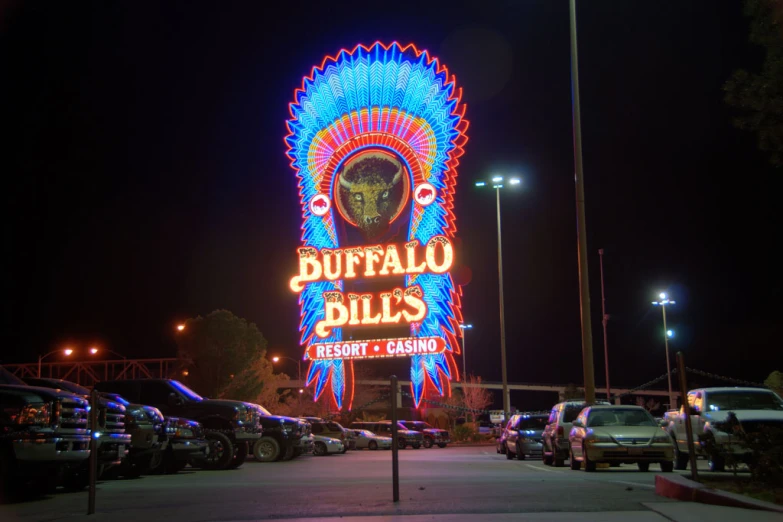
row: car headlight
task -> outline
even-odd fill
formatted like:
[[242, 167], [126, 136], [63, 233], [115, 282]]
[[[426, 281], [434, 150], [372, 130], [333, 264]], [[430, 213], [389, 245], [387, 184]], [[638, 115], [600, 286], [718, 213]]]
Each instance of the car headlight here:
[[41, 404], [29, 404], [24, 406], [17, 416], [16, 423], [22, 425], [34, 425], [41, 426], [50, 425], [52, 418], [52, 407], [51, 403], [45, 403]]
[[605, 443], [612, 442], [612, 439], [610, 437], [602, 435], [593, 434], [588, 436], [584, 441], [588, 444]]

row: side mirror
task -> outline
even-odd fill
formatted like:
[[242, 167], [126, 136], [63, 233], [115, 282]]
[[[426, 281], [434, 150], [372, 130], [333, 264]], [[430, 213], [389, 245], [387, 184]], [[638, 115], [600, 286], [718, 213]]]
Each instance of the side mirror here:
[[572, 424], [573, 427], [584, 427], [584, 425], [580, 422], [582, 421], [575, 420]]
[[669, 425], [669, 420], [665, 419], [660, 419], [658, 422], [659, 426], [661, 427], [665, 427]]
[[168, 399], [168, 405], [171, 407], [180, 407], [182, 406], [184, 402], [180, 396], [172, 392], [172, 393], [169, 394]]

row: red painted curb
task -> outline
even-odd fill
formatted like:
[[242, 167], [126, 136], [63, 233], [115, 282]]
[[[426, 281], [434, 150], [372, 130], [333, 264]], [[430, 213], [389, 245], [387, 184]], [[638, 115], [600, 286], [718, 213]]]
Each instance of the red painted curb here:
[[656, 475], [655, 482], [655, 490], [658, 495], [682, 501], [691, 501], [721, 506], [770, 511], [774, 512], [783, 513], [783, 507], [775, 504], [754, 499], [737, 494], [709, 488], [703, 484], [691, 480], [679, 475], [673, 474], [671, 475]]

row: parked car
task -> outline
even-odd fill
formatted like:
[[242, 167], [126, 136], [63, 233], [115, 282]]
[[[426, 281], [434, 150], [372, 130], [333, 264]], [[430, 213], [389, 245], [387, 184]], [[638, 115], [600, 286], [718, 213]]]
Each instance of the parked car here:
[[90, 437], [87, 427], [88, 401], [67, 391], [21, 385], [11, 385], [1, 384], [0, 389], [0, 501], [5, 501], [11, 493], [29, 488], [41, 493], [50, 492], [55, 489], [61, 477], [70, 476], [86, 462], [90, 454]]
[[423, 444], [425, 448], [430, 448], [436, 445], [441, 448], [445, 448], [450, 441], [449, 434], [447, 430], [435, 428], [426, 422], [420, 421], [400, 421], [401, 423], [406, 429], [422, 433], [423, 437]]
[[[556, 404], [551, 410], [543, 436], [542, 459], [545, 465], [563, 466], [570, 453], [569, 435], [572, 422], [587, 405], [584, 401], [579, 400], [575, 401], [566, 401]], [[610, 405], [605, 401], [596, 401], [596, 405]]]
[[318, 435], [313, 435], [314, 443], [313, 454], [317, 456], [321, 456], [335, 454], [345, 454], [346, 449], [343, 443], [340, 439]]
[[392, 443], [392, 438], [377, 435], [368, 430], [356, 429], [353, 430], [356, 440], [356, 449], [362, 449], [366, 448], [370, 450], [384, 449], [387, 450], [391, 449]]
[[[741, 428], [750, 437], [766, 428], [778, 428], [783, 430], [783, 399], [771, 390], [760, 388], [738, 387], [716, 387], [691, 390], [687, 395], [687, 400], [691, 410], [690, 421], [693, 428], [693, 434], [697, 456], [707, 456], [709, 460], [709, 468], [713, 471], [724, 471], [727, 457], [752, 465], [752, 450], [732, 432], [732, 428], [727, 423], [729, 412], [734, 413]], [[684, 413], [682, 409], [670, 417], [671, 421], [666, 428], [675, 445], [675, 467], [679, 470], [686, 470], [689, 460]], [[699, 437], [712, 436], [719, 450], [717, 454], [707, 455]]]
[[[98, 427], [89, 426], [94, 437], [98, 439], [98, 477], [113, 467], [121, 466], [124, 459], [128, 457], [131, 447], [132, 437], [125, 429], [126, 408], [122, 402], [111, 400], [105, 397], [99, 397], [97, 405], [90, 405], [98, 408]], [[75, 383], [61, 379], [47, 378], [24, 378], [24, 382], [29, 385], [55, 389], [62, 389], [80, 396], [89, 401], [91, 393], [89, 389]], [[87, 487], [89, 480], [89, 469], [86, 462], [83, 466], [65, 478], [64, 483], [67, 488], [77, 490]]]
[[570, 466], [572, 470], [579, 470], [583, 462], [585, 471], [595, 471], [598, 463], [636, 463], [640, 471], [648, 471], [651, 463], [658, 463], [663, 472], [672, 472], [674, 467], [674, 447], [671, 440], [647, 410], [639, 406], [607, 406], [595, 405], [584, 408], [573, 422], [569, 436], [570, 444]]
[[549, 416], [545, 414], [515, 414], [509, 420], [504, 431], [503, 436], [505, 446], [507, 459], [515, 459], [523, 460], [528, 456], [538, 456], [543, 453], [543, 433], [548, 421]]
[[254, 458], [261, 462], [270, 462], [279, 460], [286, 461], [304, 454], [313, 453], [314, 441], [311, 435], [311, 427], [308, 422], [297, 418], [273, 415], [262, 406], [257, 406], [259, 413], [259, 421], [264, 430], [264, 434], [254, 445], [252, 449]]
[[[399, 449], [403, 449], [408, 446], [410, 446], [415, 449], [419, 449], [423, 443], [423, 434], [420, 432], [408, 430], [399, 420], [397, 424], [398, 430], [397, 434], [398, 438], [397, 442]], [[378, 435], [388, 437], [392, 436], [392, 422], [387, 420], [386, 421], [366, 422], [353, 422], [350, 427], [353, 429], [366, 429]]]
[[338, 439], [342, 441], [344, 446], [345, 451], [356, 449], [356, 440], [353, 431], [345, 428], [335, 421], [328, 421], [315, 417], [304, 417], [310, 423], [313, 434]]
[[117, 393], [132, 403], [149, 405], [158, 408], [165, 416], [182, 417], [200, 422], [204, 431], [204, 438], [209, 442], [209, 449], [205, 458], [191, 462], [207, 469], [225, 469], [239, 467], [245, 460], [249, 451], [248, 443], [253, 444], [261, 438], [263, 430], [259, 421], [259, 406], [241, 401], [205, 399], [179, 381], [168, 379], [133, 379], [129, 380], [105, 381], [96, 383], [95, 389], [102, 392]]

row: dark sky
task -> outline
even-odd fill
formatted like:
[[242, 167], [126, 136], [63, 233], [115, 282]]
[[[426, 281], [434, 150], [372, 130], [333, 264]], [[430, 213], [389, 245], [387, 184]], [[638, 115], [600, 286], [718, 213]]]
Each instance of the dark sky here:
[[[468, 368], [489, 380], [500, 380], [494, 194], [473, 188], [473, 182], [494, 173], [517, 173], [525, 179], [520, 191], [502, 196], [509, 374], [511, 382], [582, 383], [576, 244], [567, 0], [482, 2], [421, 2], [291, 3], [285, 10], [251, 2], [5, 2], [0, 20], [4, 141], [2, 157], [4, 216], [2, 361], [20, 363], [65, 343], [101, 343], [130, 357], [174, 356], [173, 327], [181, 319], [224, 307], [258, 325], [276, 352], [298, 357], [298, 304], [287, 283], [295, 271], [301, 219], [294, 175], [283, 152], [287, 106], [303, 76], [327, 54], [375, 40], [413, 42], [442, 59], [463, 87], [471, 124], [456, 195], [457, 227], [474, 279], [463, 289], [464, 317], [474, 325], [467, 340]], [[677, 332], [671, 351], [684, 350], [689, 366], [756, 382], [783, 365], [781, 342], [781, 271], [773, 250], [780, 239], [779, 196], [783, 183], [750, 136], [731, 127], [732, 111], [723, 105], [721, 86], [736, 67], [757, 67], [762, 53], [748, 44], [741, 2], [690, 1], [660, 2], [597, 0], [579, 2], [580, 70], [596, 378], [599, 387], [604, 381], [597, 250], [604, 247], [612, 383], [635, 386], [666, 372], [660, 312], [649, 303], [664, 288], [678, 301], [669, 311], [671, 327]], [[405, 375], [407, 367], [365, 362]]]

